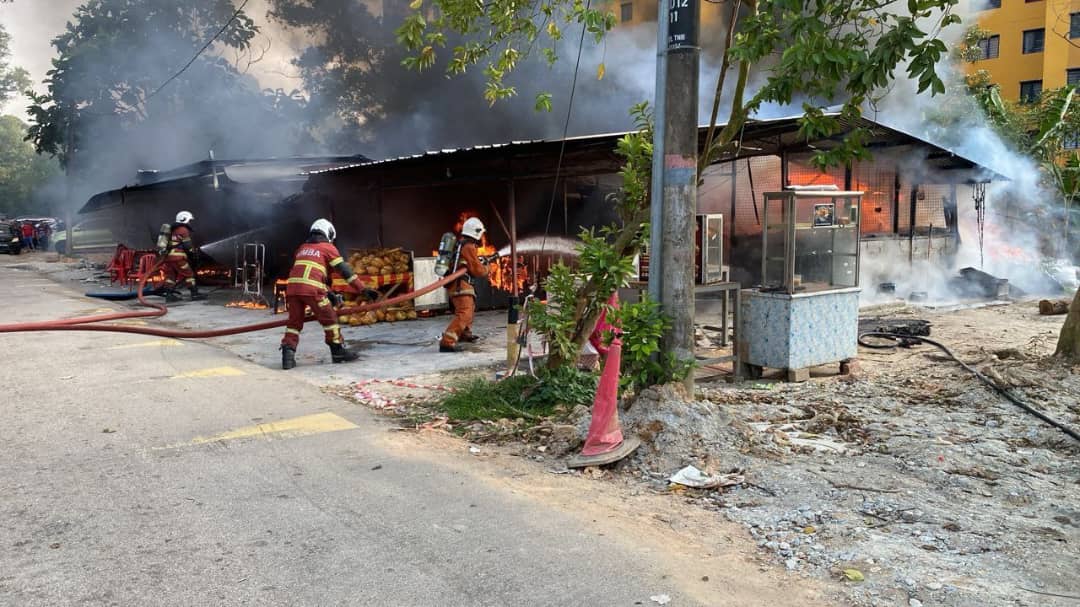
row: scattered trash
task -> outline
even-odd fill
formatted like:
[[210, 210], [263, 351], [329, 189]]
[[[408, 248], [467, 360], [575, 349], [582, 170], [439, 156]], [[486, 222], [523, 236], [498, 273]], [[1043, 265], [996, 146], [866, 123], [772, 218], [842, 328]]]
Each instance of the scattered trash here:
[[468, 452], [474, 455], [477, 455], [481, 453], [481, 451], [478, 447], [474, 446], [469, 446], [468, 450], [470, 451]]
[[108, 434], [114, 433], [117, 431], [116, 430], [109, 428], [104, 428], [102, 431], [103, 433]]
[[692, 488], [707, 489], [713, 489], [738, 485], [743, 483], [746, 479], [743, 475], [734, 473], [722, 475], [711, 476], [706, 474], [697, 468], [691, 465], [680, 470], [668, 479], [672, 483]]
[[670, 596], [665, 594], [650, 596], [650, 600], [656, 603], [661, 605], [665, 605], [671, 602]]
[[817, 452], [844, 454], [848, 452], [849, 447], [843, 443], [827, 436], [802, 431], [796, 428], [794, 424], [776, 424], [764, 422], [758, 422], [749, 424], [754, 430], [780, 435], [784, 441], [795, 447], [800, 447]]
[[374, 471], [382, 469], [384, 467], [380, 464], [377, 464], [370, 469], [373, 471]]

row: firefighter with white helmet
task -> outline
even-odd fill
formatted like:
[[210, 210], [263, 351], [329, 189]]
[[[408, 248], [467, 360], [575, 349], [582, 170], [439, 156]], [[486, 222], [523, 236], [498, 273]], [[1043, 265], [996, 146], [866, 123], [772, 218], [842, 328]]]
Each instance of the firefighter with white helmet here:
[[346, 348], [336, 313], [328, 295], [332, 279], [332, 271], [338, 272], [356, 292], [363, 294], [370, 299], [377, 297], [378, 293], [366, 287], [345, 261], [333, 243], [336, 236], [336, 230], [330, 221], [320, 218], [313, 223], [309, 231], [309, 237], [296, 252], [293, 266], [288, 276], [286, 290], [286, 302], [288, 317], [285, 334], [281, 342], [282, 358], [282, 368], [287, 370], [296, 366], [295, 353], [305, 320], [306, 310], [311, 309], [315, 318], [323, 326], [326, 342], [331, 349], [332, 362], [337, 363], [352, 361], [358, 359], [358, 354]]
[[487, 277], [488, 273], [487, 267], [479, 257], [479, 246], [486, 229], [480, 218], [470, 217], [462, 225], [461, 236], [458, 244], [457, 265], [449, 270], [454, 272], [463, 267], [467, 269], [467, 275], [447, 285], [448, 295], [454, 309], [454, 318], [441, 336], [439, 352], [461, 352], [459, 341], [471, 342], [478, 340], [472, 333], [471, 329], [475, 312], [475, 302], [476, 294], [472, 282], [473, 278]]
[[193, 258], [195, 254], [192, 238], [194, 215], [190, 212], [185, 210], [176, 214], [175, 221], [169, 228], [166, 245], [162, 251], [165, 276], [165, 294], [167, 302], [174, 302], [182, 300], [176, 288], [178, 283], [185, 285], [189, 290], [192, 301], [206, 299], [205, 295], [199, 293], [193, 269]]

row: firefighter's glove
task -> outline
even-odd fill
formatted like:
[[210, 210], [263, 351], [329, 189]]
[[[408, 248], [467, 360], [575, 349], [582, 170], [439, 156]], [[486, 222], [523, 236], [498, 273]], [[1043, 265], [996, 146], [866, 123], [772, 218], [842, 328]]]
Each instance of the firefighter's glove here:
[[362, 296], [366, 301], [371, 302], [375, 302], [379, 300], [381, 296], [380, 292], [376, 290], [368, 288], [362, 289]]
[[489, 256], [479, 258], [481, 262], [485, 265], [489, 265], [495, 263], [499, 260], [501, 256], [497, 253]]
[[337, 308], [341, 307], [344, 303], [344, 297], [340, 293], [334, 292], [328, 292], [327, 296], [331, 303], [332, 307]]

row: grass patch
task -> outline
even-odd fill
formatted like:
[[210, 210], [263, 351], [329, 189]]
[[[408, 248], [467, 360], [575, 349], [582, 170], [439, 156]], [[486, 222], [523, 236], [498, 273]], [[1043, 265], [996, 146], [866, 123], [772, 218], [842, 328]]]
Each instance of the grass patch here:
[[462, 421], [476, 421], [521, 418], [535, 422], [541, 418], [553, 415], [560, 406], [570, 409], [577, 405], [591, 405], [597, 384], [597, 375], [572, 368], [561, 368], [553, 371], [542, 371], [538, 377], [522, 375], [495, 382], [480, 378], [475, 378], [456, 386], [457, 390], [442, 400], [439, 406], [451, 419]]

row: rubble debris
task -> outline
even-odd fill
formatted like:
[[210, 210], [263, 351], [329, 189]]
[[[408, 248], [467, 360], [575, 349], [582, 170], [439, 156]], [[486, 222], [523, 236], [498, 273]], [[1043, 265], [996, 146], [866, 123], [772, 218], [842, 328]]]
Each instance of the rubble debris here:
[[1040, 315], [1057, 315], [1066, 314], [1069, 312], [1071, 301], [1063, 299], [1055, 300], [1044, 300], [1039, 301], [1038, 305]]
[[986, 272], [971, 267], [967, 267], [960, 270], [960, 277], [953, 280], [951, 285], [956, 292], [970, 296], [995, 299], [1007, 298], [1010, 294], [1010, 287], [1008, 279], [998, 278]]

